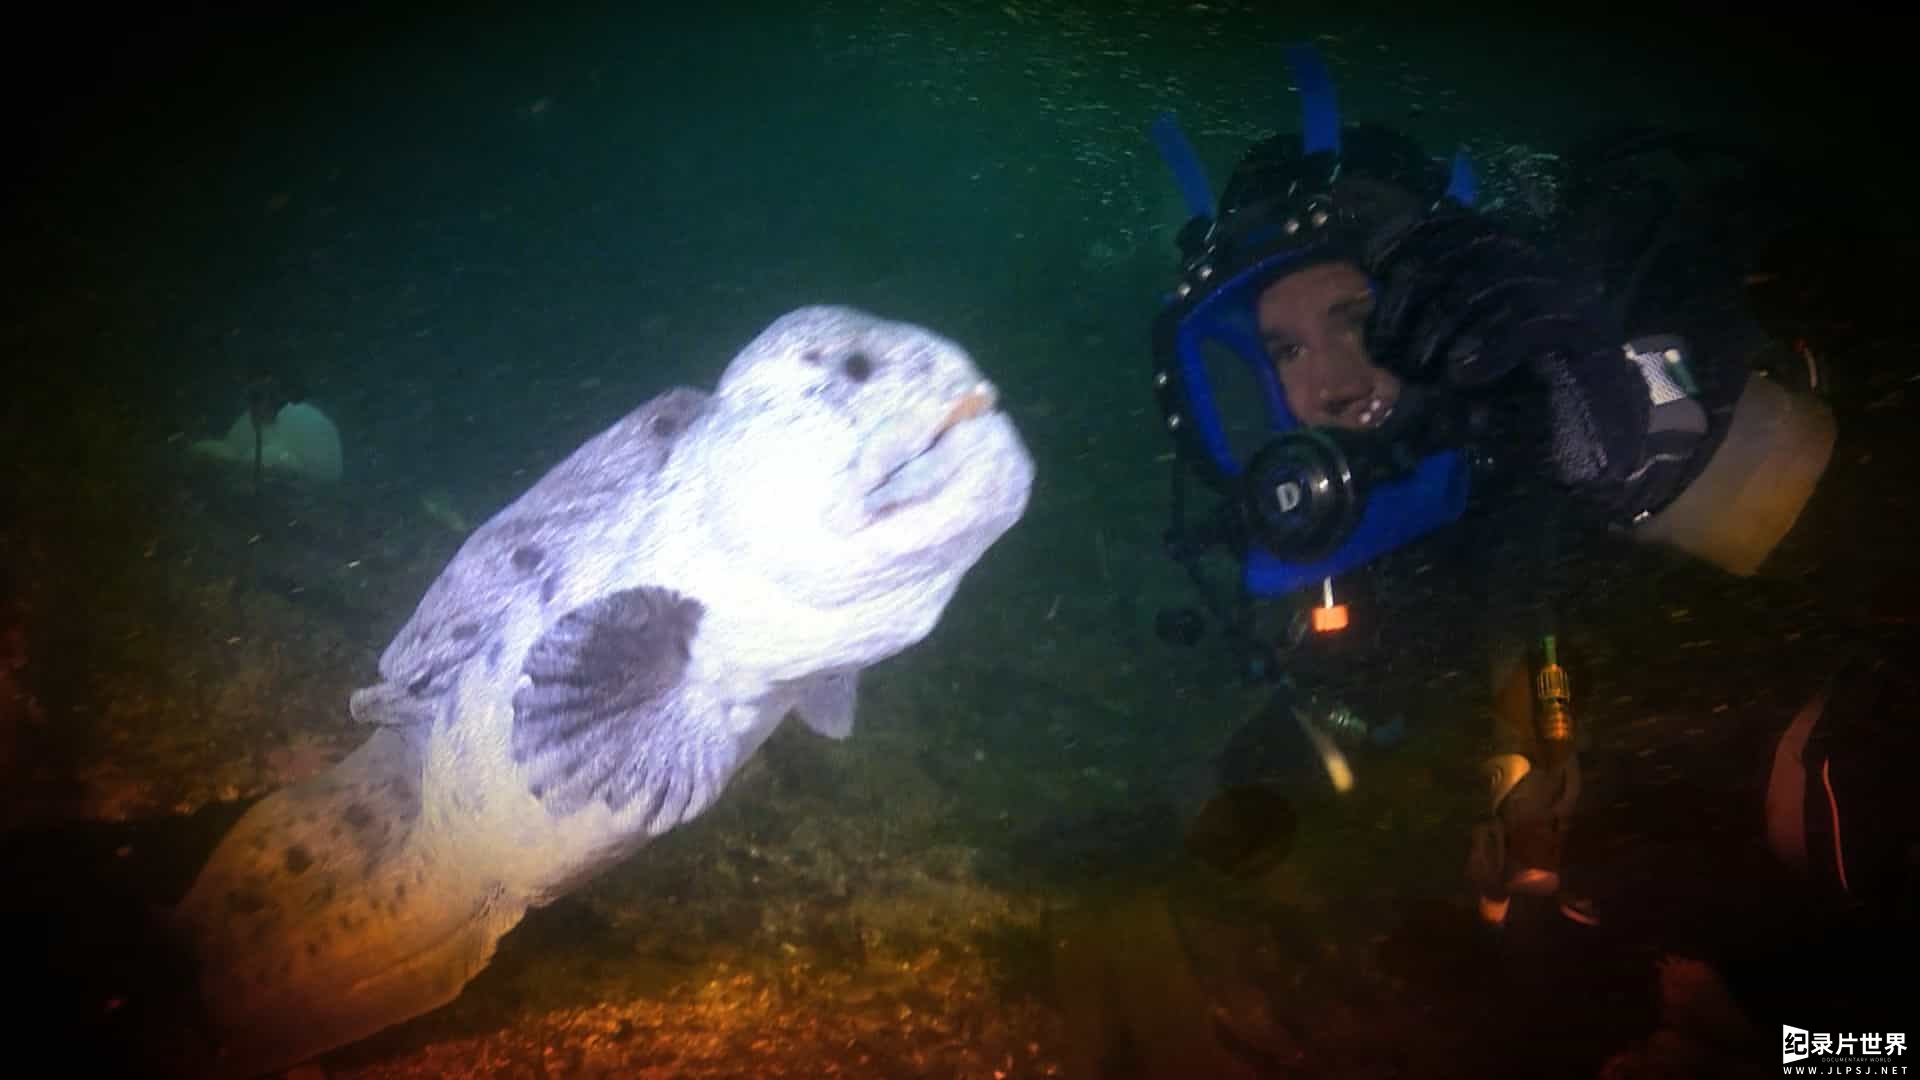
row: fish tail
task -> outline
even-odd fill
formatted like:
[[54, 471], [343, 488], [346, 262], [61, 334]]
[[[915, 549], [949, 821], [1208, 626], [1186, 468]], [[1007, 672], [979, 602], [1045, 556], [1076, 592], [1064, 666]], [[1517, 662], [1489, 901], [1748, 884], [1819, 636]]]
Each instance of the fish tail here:
[[252, 807], [228, 833], [172, 916], [175, 929], [191, 946], [197, 967], [200, 1008], [210, 1043], [211, 1075], [246, 1076], [283, 1069], [438, 1007], [452, 999], [490, 961], [496, 942], [525, 912], [499, 885], [436, 861], [419, 836], [424, 737], [413, 728], [383, 728], [332, 770], [276, 793]]

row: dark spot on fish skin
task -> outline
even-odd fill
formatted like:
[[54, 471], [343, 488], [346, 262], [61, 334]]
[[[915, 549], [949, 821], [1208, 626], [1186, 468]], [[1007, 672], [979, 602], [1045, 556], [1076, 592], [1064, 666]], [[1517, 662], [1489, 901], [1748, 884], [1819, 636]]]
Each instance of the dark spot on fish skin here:
[[320, 947], [318, 943], [310, 940], [306, 945], [306, 951], [307, 955], [310, 959], [315, 958], [320, 954]]
[[229, 893], [227, 901], [230, 912], [240, 915], [251, 915], [263, 910], [267, 905], [265, 899], [259, 895], [236, 890]]
[[344, 931], [351, 932], [354, 927], [354, 921], [347, 913], [342, 913], [338, 918], [338, 925]]
[[329, 837], [336, 840], [341, 838], [344, 834], [344, 829], [339, 823], [335, 823], [329, 829]]
[[543, 604], [550, 604], [558, 593], [559, 587], [557, 576], [549, 576], [542, 582], [541, 599]]
[[459, 641], [469, 640], [477, 634], [479, 630], [478, 626], [471, 622], [464, 622], [453, 627], [450, 633], [453, 639]]
[[660, 415], [653, 419], [651, 425], [652, 433], [657, 437], [665, 439], [670, 438], [678, 434], [681, 429], [681, 423], [678, 418], [667, 415]]
[[842, 361], [842, 370], [850, 378], [856, 382], [863, 383], [873, 374], [873, 361], [863, 351], [853, 351]]
[[490, 669], [497, 670], [503, 657], [504, 647], [504, 642], [496, 638], [489, 650], [486, 658]]
[[357, 830], [364, 829], [371, 825], [375, 820], [374, 814], [363, 804], [356, 802], [348, 806], [343, 816], [347, 824]]
[[817, 348], [809, 348], [802, 355], [803, 361], [810, 365], [819, 366], [823, 361], [823, 357], [821, 351]]
[[381, 785], [381, 789], [388, 793], [395, 799], [403, 803], [411, 800], [411, 793], [408, 783], [403, 777], [391, 777]]
[[295, 844], [286, 849], [286, 857], [285, 864], [289, 873], [295, 876], [299, 876], [312, 866], [314, 860], [312, 856], [303, 845]]
[[406, 887], [404, 882], [396, 882], [394, 890], [394, 899], [396, 906], [405, 900], [406, 894]]
[[540, 566], [544, 558], [544, 552], [537, 546], [527, 545], [515, 549], [511, 556], [512, 565], [517, 569], [523, 572], [531, 572]]
[[308, 905], [309, 909], [318, 909], [329, 905], [335, 897], [335, 886], [331, 881], [316, 889], [309, 898]]
[[414, 696], [421, 696], [430, 687], [432, 673], [427, 673], [420, 676], [407, 685], [408, 693]]

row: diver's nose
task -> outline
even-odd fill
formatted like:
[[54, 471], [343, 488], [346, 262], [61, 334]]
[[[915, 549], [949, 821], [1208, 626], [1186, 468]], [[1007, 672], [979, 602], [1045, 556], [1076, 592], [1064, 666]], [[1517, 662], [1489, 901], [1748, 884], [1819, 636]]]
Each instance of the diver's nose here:
[[1320, 405], [1327, 414], [1343, 418], [1369, 401], [1373, 393], [1373, 382], [1361, 358], [1335, 352], [1328, 355], [1322, 369]]
[[1343, 417], [1356, 410], [1371, 397], [1370, 392], [1365, 385], [1349, 387], [1331, 388], [1323, 395], [1322, 407], [1327, 414]]

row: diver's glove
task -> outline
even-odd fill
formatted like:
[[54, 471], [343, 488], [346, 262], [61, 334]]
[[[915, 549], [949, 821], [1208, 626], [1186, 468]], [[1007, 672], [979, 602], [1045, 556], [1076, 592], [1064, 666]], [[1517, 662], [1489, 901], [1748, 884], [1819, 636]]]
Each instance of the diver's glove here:
[[1495, 926], [1505, 921], [1508, 900], [1512, 895], [1553, 896], [1561, 891], [1561, 867], [1565, 842], [1581, 789], [1577, 755], [1568, 754], [1537, 766], [1519, 754], [1505, 754], [1487, 762], [1493, 803], [1490, 815], [1472, 829], [1466, 875], [1479, 894], [1482, 918]]
[[1441, 211], [1373, 239], [1366, 258], [1378, 292], [1371, 341], [1377, 357], [1409, 378], [1441, 379], [1455, 387], [1482, 386], [1500, 379], [1548, 352], [1583, 354], [1617, 348], [1624, 337], [1598, 302], [1581, 294], [1572, 270], [1553, 261], [1532, 244], [1482, 215], [1464, 211]]
[[1608, 516], [1633, 512], [1655, 497], [1642, 490], [1651, 404], [1647, 382], [1621, 351], [1627, 337], [1602, 296], [1568, 266], [1546, 255], [1521, 236], [1476, 213], [1443, 210], [1372, 239], [1366, 261], [1376, 284], [1377, 303], [1369, 335], [1372, 352], [1385, 365], [1412, 381], [1432, 382], [1464, 394], [1519, 385], [1524, 424], [1519, 434], [1530, 444], [1524, 452], [1549, 460], [1558, 479]]

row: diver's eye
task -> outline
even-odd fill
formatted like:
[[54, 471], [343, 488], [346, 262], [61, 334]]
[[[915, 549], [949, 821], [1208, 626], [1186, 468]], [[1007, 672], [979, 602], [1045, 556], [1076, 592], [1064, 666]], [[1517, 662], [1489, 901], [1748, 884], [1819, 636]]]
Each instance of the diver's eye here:
[[1274, 364], [1286, 364], [1299, 357], [1302, 350], [1300, 345], [1294, 343], [1274, 342], [1268, 342], [1268, 354]]

